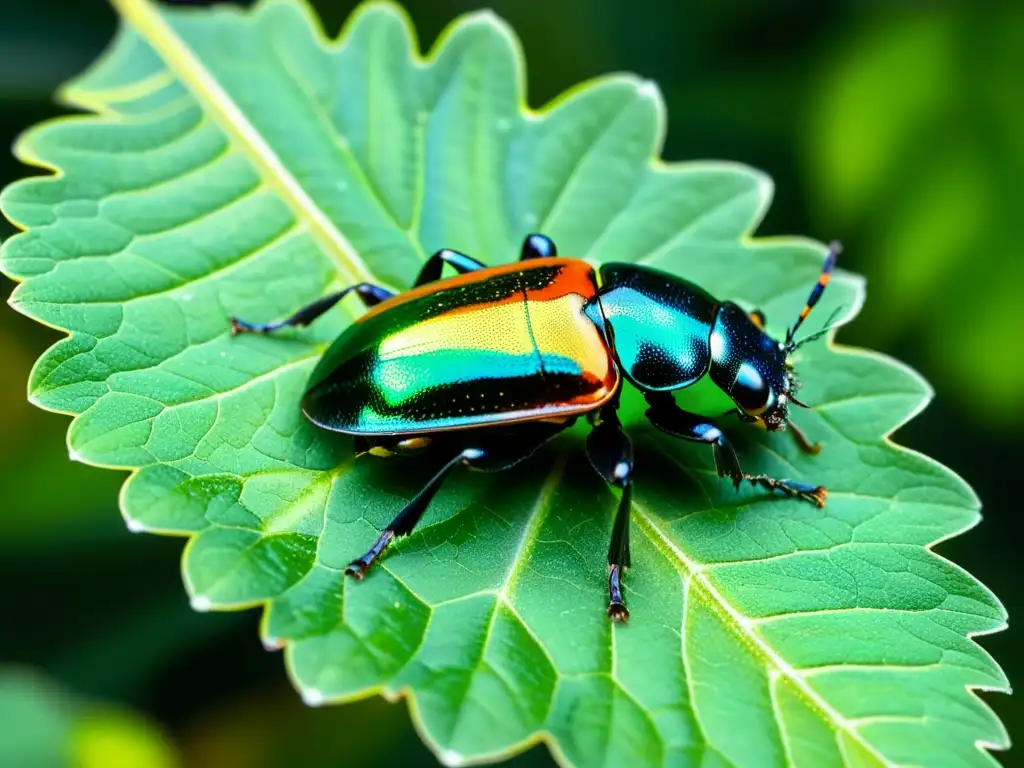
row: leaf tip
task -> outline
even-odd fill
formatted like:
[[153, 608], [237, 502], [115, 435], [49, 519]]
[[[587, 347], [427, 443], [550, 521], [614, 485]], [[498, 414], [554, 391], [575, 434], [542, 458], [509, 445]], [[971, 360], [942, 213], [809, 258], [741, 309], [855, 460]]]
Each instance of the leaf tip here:
[[197, 595], [192, 598], [190, 602], [192, 609], [198, 612], [207, 612], [212, 608], [213, 604], [211, 600], [207, 597], [202, 595]]
[[325, 703], [326, 697], [321, 691], [313, 688], [306, 688], [302, 690], [301, 695], [303, 702], [307, 705], [313, 707], [320, 706]]
[[[86, 463], [82, 455], [72, 446], [68, 444], [68, 455], [70, 460], [74, 462], [81, 463]], [[30, 397], [31, 400], [31, 394]]]

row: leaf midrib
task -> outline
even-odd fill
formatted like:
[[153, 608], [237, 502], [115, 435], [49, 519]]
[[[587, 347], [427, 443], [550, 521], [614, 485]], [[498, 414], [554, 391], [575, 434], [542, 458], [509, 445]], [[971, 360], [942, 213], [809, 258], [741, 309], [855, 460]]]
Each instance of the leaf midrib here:
[[[752, 623], [735, 608], [708, 578], [705, 572], [706, 568], [690, 559], [671, 538], [659, 526], [651, 514], [634, 501], [632, 507], [634, 519], [653, 545], [673, 563], [685, 581], [689, 583], [696, 581], [710, 599], [712, 610], [719, 614], [733, 630], [747, 641], [754, 652], [771, 668], [791, 682], [835, 731], [844, 733], [859, 744], [882, 765], [893, 768], [897, 765], [885, 757], [852, 726], [849, 720], [840, 713], [820, 694], [809, 685], [803, 675], [776, 652], [755, 630]], [[694, 594], [691, 588], [687, 593], [689, 599]], [[780, 735], [785, 730], [780, 727]]]
[[121, 17], [135, 28], [161, 58], [167, 67], [254, 166], [270, 187], [274, 188], [300, 221], [304, 223], [325, 253], [335, 264], [341, 277], [349, 284], [374, 280], [373, 276], [352, 244], [317, 205], [234, 101], [205, 67], [185, 41], [175, 32], [149, 0], [109, 0]]

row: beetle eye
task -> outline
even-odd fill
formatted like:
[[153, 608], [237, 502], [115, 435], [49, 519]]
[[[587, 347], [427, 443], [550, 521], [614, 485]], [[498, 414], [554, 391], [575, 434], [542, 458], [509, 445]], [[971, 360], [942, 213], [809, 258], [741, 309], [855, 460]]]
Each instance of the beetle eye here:
[[752, 413], [757, 413], [764, 410], [768, 405], [771, 393], [769, 386], [757, 369], [748, 363], [743, 363], [740, 367], [735, 381], [732, 388], [731, 395], [743, 410]]

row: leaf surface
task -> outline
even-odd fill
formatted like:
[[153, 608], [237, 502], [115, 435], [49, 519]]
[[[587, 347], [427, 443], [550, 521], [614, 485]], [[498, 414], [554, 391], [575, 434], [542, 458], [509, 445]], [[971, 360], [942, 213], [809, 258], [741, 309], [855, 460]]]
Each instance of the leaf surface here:
[[[820, 268], [823, 248], [801, 239], [750, 239], [772, 195], [768, 177], [735, 163], [659, 163], [665, 112], [656, 86], [629, 76], [605, 77], [575, 89], [537, 113], [525, 107], [522, 54], [511, 31], [489, 12], [461, 18], [422, 59], [406, 18], [392, 5], [364, 5], [334, 42], [324, 37], [307, 7], [291, 0], [268, 0], [252, 10], [164, 10], [136, 0], [117, 0], [126, 23], [109, 53], [64, 91], [65, 100], [99, 114], [54, 120], [27, 133], [16, 147], [23, 160], [58, 172], [11, 185], [0, 199], [5, 215], [27, 231], [3, 245], [2, 269], [21, 283], [10, 301], [19, 311], [70, 333], [37, 363], [29, 384], [34, 403], [75, 415], [68, 439], [73, 458], [133, 471], [121, 497], [129, 528], [189, 536], [182, 570], [195, 609], [265, 606], [264, 643], [284, 648], [289, 671], [307, 703], [407, 694], [421, 733], [445, 764], [502, 756], [543, 738], [566, 764], [707, 765], [987, 765], [994, 761], [980, 746], [1006, 747], [1007, 732], [971, 689], [1007, 689], [1000, 668], [969, 637], [1005, 626], [1003, 607], [981, 584], [928, 548], [978, 522], [978, 499], [952, 472], [886, 438], [924, 405], [931, 391], [915, 373], [882, 356], [820, 344], [803, 348], [797, 364], [814, 410], [800, 414], [801, 424], [825, 449], [816, 458], [801, 454], [785, 435], [733, 434], [746, 470], [819, 482], [831, 490], [826, 510], [722, 483], [705, 448], [673, 441], [646, 428], [635, 392], [623, 405], [638, 455], [627, 626], [611, 626], [605, 616], [606, 546], [616, 499], [582, 458], [582, 424], [509, 473], [453, 475], [414, 535], [398, 543], [364, 583], [353, 584], [341, 572], [431, 475], [429, 463], [353, 459], [351, 442], [303, 421], [297, 403], [317, 357], [359, 310], [339, 307], [309, 328], [268, 338], [230, 337], [227, 317], [272, 320], [357, 279], [406, 288], [427, 254], [445, 246], [494, 264], [511, 260], [529, 230], [551, 234], [565, 254], [650, 264], [685, 276], [721, 296], [764, 309], [777, 333], [796, 315]], [[841, 272], [816, 315], [843, 304], [851, 317], [863, 302], [863, 282]]]

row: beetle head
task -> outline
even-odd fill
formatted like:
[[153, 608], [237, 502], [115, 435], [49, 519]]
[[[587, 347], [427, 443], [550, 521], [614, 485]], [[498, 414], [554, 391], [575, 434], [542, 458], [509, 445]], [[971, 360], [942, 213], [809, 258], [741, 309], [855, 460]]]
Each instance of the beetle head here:
[[762, 328], [759, 314], [749, 315], [733, 302], [726, 302], [721, 305], [710, 340], [712, 361], [710, 371], [711, 378], [736, 404], [740, 417], [747, 421], [759, 424], [772, 431], [784, 429], [787, 421], [790, 396], [795, 380], [787, 359], [787, 353], [785, 345], [767, 335]]
[[764, 315], [758, 311], [748, 314], [728, 301], [721, 306], [711, 337], [712, 366], [711, 375], [716, 384], [730, 396], [738, 407], [742, 419], [762, 425], [770, 431], [785, 430], [789, 420], [789, 404], [808, 407], [796, 397], [800, 382], [794, 371], [790, 357], [799, 347], [824, 335], [832, 328], [832, 318], [822, 330], [796, 341], [794, 335], [821, 297], [841, 248], [837, 241], [830, 244], [818, 281], [793, 326], [788, 331], [784, 341], [773, 340], [764, 330]]

